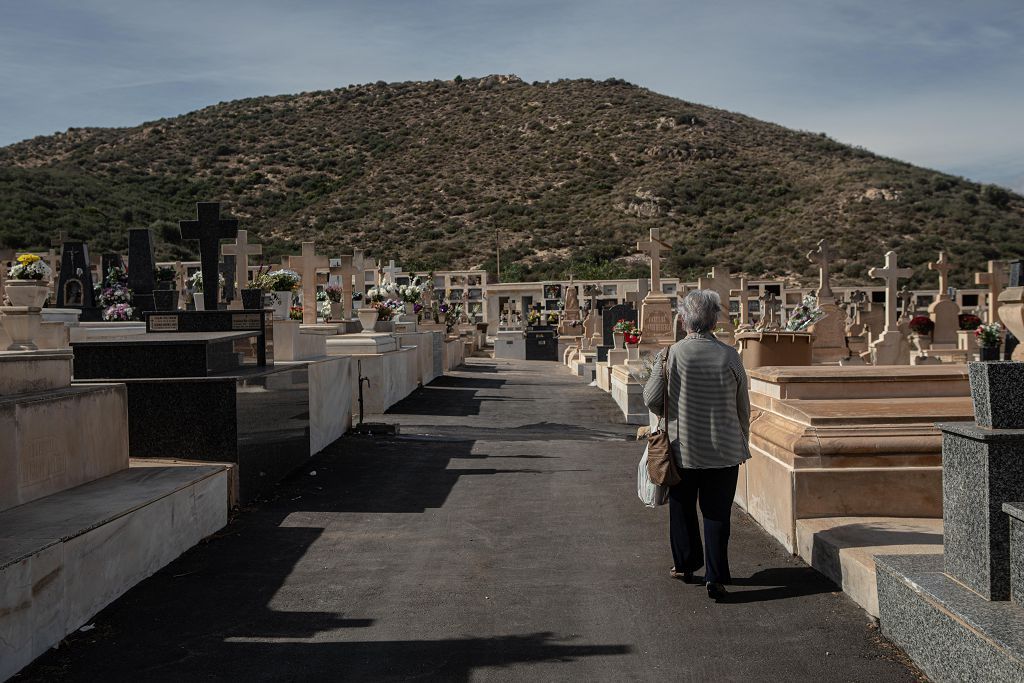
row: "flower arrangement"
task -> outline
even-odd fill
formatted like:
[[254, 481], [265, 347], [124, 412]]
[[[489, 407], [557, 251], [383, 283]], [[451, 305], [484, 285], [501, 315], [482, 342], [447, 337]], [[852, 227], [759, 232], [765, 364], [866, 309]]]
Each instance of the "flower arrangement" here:
[[557, 325], [559, 321], [559, 315], [556, 313], [549, 313], [547, 317], [547, 323], [550, 325]]
[[154, 273], [156, 281], [167, 282], [171, 282], [175, 280], [176, 274], [174, 267], [164, 266], [160, 266], [155, 269]]
[[322, 293], [326, 296], [327, 301], [333, 303], [341, 303], [343, 294], [343, 289], [340, 285], [332, 284], [328, 284]]
[[291, 292], [298, 288], [301, 281], [301, 276], [293, 270], [287, 269], [281, 269], [274, 271], [265, 271], [261, 268], [256, 274], [253, 279], [253, 287], [260, 289], [266, 292]]
[[50, 277], [52, 270], [45, 262], [42, 258], [34, 254], [22, 254], [17, 257], [16, 262], [8, 271], [8, 277], [17, 280], [46, 280]]
[[786, 331], [801, 331], [805, 330], [814, 323], [823, 318], [825, 314], [820, 307], [814, 295], [807, 295], [794, 311], [787, 321], [786, 327]]
[[642, 331], [638, 329], [635, 329], [631, 332], [624, 333], [624, 340], [626, 344], [630, 344], [635, 345], [640, 343], [642, 336]]
[[958, 324], [960, 330], [971, 331], [977, 330], [982, 324], [981, 318], [973, 314], [963, 313], [958, 316]]
[[636, 323], [632, 321], [624, 319], [619, 319], [613, 327], [613, 333], [629, 334], [634, 333], [637, 329]]
[[446, 326], [446, 330], [450, 332], [455, 328], [462, 314], [462, 308], [461, 304], [456, 304], [442, 303], [439, 308], [439, 313], [444, 316], [444, 321]]
[[977, 339], [980, 346], [987, 347], [998, 347], [1001, 342], [1003, 328], [1001, 324], [997, 322], [996, 323], [982, 324], [976, 328], [975, 333]]
[[104, 321], [127, 321], [133, 318], [134, 310], [131, 304], [133, 293], [127, 286], [127, 275], [123, 268], [111, 267], [108, 271], [106, 279], [107, 286], [101, 288], [97, 297], [97, 302], [103, 310], [101, 316]]
[[[197, 271], [190, 276], [189, 283], [192, 290], [196, 292], [203, 292], [203, 277], [201, 271]], [[223, 289], [225, 285], [225, 278], [222, 273], [218, 273], [218, 287]], [[114, 268], [110, 270], [113, 272]]]
[[404, 304], [394, 299], [383, 301], [373, 302], [372, 307], [377, 310], [377, 320], [383, 322], [392, 320], [398, 314], [404, 313]]
[[912, 318], [909, 324], [909, 328], [914, 332], [920, 335], [931, 335], [936, 324], [927, 316], [918, 315]]
[[528, 316], [528, 324], [531, 326], [535, 326], [540, 324], [541, 318], [540, 313], [536, 311], [531, 310]]
[[294, 305], [289, 307], [289, 318], [292, 320], [301, 321], [303, 318], [303, 307]]
[[405, 303], [416, 304], [422, 300], [423, 288], [419, 278], [415, 278], [411, 284], [398, 286], [397, 290], [398, 298]]
[[396, 300], [399, 298], [398, 287], [393, 283], [389, 281], [383, 281], [378, 285], [368, 290], [366, 295], [371, 304], [380, 303], [391, 300]]
[[316, 298], [318, 316], [325, 320], [331, 320], [331, 309], [330, 304], [332, 303], [326, 290], [317, 291]]

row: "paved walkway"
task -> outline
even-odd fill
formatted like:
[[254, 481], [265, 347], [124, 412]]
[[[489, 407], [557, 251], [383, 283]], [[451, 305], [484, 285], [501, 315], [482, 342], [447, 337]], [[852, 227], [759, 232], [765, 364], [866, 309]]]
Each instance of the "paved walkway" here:
[[420, 390], [393, 409], [385, 419], [402, 423], [402, 437], [387, 439], [343, 438], [280, 488], [276, 497], [244, 511], [220, 534], [145, 581], [95, 618], [95, 629], [74, 635], [16, 680], [135, 681], [229, 680], [662, 681], [914, 681], [895, 651], [879, 639], [866, 614], [818, 574], [792, 558], [742, 513], [736, 513], [732, 546], [734, 603], [715, 605], [701, 588], [670, 580], [666, 510], [645, 510], [635, 496], [635, 468], [643, 447], [620, 422], [612, 399], [567, 373], [561, 365], [473, 359], [467, 368]]

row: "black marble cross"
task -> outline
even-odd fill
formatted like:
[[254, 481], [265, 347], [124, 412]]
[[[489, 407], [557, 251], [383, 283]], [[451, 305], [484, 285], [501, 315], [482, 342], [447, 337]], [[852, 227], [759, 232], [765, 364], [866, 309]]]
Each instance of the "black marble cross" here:
[[236, 238], [238, 230], [238, 219], [220, 218], [220, 202], [198, 202], [197, 207], [197, 220], [179, 221], [182, 239], [198, 240], [200, 250], [204, 298], [203, 296], [204, 309], [216, 310], [219, 299], [218, 287], [220, 239]]

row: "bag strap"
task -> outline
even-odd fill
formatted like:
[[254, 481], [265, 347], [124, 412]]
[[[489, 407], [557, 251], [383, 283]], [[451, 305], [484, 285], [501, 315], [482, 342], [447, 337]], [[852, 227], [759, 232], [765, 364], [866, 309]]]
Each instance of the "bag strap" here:
[[662, 362], [663, 390], [663, 411], [662, 409], [663, 415], [659, 418], [658, 428], [661, 429], [661, 422], [664, 421], [664, 427], [667, 433], [668, 421], [667, 417], [668, 409], [668, 404], [667, 400], [668, 396], [667, 357], [667, 350], [665, 350]]

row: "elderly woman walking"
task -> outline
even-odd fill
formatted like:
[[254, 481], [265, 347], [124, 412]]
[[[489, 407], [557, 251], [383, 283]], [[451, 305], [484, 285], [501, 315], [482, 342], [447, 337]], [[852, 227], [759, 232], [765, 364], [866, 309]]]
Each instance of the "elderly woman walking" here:
[[[721, 307], [720, 295], [708, 289], [689, 292], [681, 304], [687, 335], [664, 352], [658, 354], [644, 392], [645, 405], [657, 416], [662, 417], [682, 480], [669, 491], [671, 550], [674, 562], [670, 575], [692, 584], [693, 572], [706, 564], [705, 579], [708, 595], [717, 601], [727, 594], [723, 585], [731, 582], [728, 555], [731, 508], [737, 485], [739, 465], [750, 457], [748, 448], [750, 411], [745, 369], [735, 349], [718, 341], [712, 333]], [[702, 545], [696, 509], [698, 501], [703, 518], [706, 550]]]

